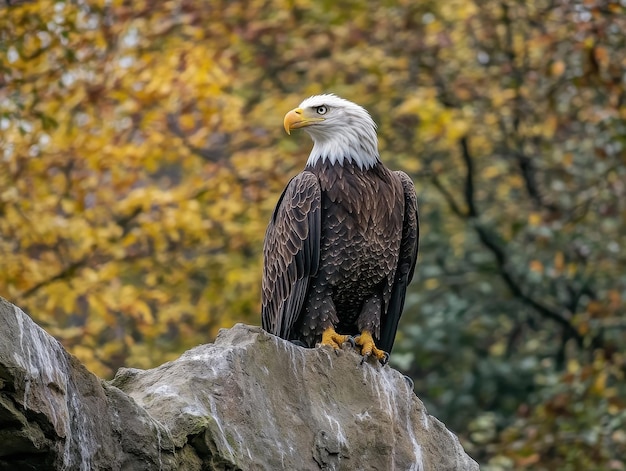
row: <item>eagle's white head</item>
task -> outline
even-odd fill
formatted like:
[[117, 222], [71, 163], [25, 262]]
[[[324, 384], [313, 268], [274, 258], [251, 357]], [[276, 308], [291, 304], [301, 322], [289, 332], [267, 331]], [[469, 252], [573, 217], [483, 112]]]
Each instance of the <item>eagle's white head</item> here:
[[306, 99], [296, 108], [287, 113], [284, 119], [284, 126], [287, 133], [294, 129], [303, 128], [313, 139], [314, 145], [306, 165], [315, 165], [319, 160], [342, 165], [346, 162], [352, 162], [362, 169], [370, 168], [379, 162], [378, 146], [375, 123], [367, 111], [362, 107], [332, 94], [324, 94], [310, 97]]

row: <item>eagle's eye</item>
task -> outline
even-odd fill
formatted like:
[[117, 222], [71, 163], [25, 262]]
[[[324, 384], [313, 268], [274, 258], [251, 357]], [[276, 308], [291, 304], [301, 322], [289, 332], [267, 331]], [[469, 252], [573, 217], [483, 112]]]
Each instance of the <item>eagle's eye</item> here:
[[316, 112], [320, 115], [323, 115], [327, 113], [328, 109], [325, 105], [323, 105], [315, 108]]

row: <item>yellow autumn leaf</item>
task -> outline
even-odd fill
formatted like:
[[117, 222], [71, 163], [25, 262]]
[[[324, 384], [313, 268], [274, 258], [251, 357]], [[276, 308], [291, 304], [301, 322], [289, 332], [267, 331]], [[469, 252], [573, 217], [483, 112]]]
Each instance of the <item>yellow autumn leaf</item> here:
[[529, 214], [528, 220], [528, 224], [532, 227], [536, 227], [542, 224], [543, 220], [541, 214], [534, 212], [533, 212]]

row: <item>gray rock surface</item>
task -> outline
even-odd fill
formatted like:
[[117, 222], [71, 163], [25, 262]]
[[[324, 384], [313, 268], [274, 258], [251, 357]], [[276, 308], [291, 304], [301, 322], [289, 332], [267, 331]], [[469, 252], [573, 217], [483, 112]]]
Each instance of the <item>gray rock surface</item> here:
[[259, 328], [239, 324], [221, 332], [214, 344], [202, 345], [184, 353], [179, 359], [151, 370], [121, 369], [110, 384], [91, 374], [21, 310], [0, 298], [0, 470], [385, 470], [478, 470], [478, 465], [466, 455], [457, 438], [427, 412], [400, 372], [373, 363], [360, 365], [360, 356], [349, 350], [337, 354], [324, 348], [304, 349], [267, 334]]

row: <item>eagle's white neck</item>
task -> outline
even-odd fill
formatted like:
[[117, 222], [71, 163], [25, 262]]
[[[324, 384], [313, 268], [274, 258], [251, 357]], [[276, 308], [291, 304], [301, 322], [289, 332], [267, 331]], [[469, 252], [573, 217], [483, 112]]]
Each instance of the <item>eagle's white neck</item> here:
[[346, 163], [352, 163], [356, 165], [361, 169], [368, 169], [380, 162], [376, 132], [374, 128], [367, 129], [365, 126], [345, 127], [338, 132], [328, 133], [319, 132], [319, 129], [315, 129], [316, 132], [310, 132], [314, 144], [307, 162], [307, 166], [313, 166], [320, 161], [324, 162], [327, 160], [332, 164], [344, 165]]

